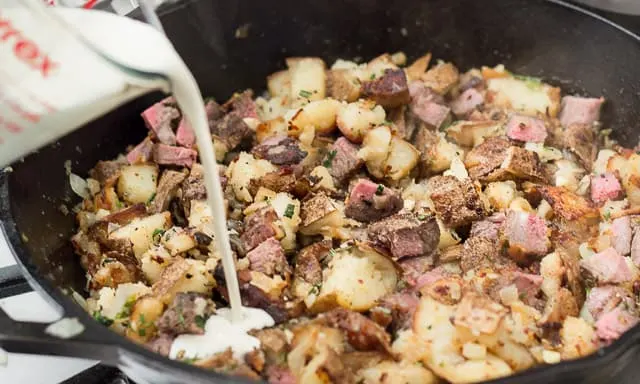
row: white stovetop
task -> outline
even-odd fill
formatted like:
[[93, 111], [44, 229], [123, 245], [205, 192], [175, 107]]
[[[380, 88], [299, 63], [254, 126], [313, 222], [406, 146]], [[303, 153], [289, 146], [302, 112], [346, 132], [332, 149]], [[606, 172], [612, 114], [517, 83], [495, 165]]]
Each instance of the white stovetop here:
[[[14, 384], [57, 384], [83, 371], [96, 364], [95, 361], [68, 358], [41, 356], [37, 356], [9, 353], [7, 366], [0, 366], [0, 383]], [[39, 322], [51, 322], [57, 319], [56, 311], [52, 308], [35, 291], [0, 300], [0, 307], [15, 319]], [[1, 233], [0, 234], [0, 267], [16, 264]]]

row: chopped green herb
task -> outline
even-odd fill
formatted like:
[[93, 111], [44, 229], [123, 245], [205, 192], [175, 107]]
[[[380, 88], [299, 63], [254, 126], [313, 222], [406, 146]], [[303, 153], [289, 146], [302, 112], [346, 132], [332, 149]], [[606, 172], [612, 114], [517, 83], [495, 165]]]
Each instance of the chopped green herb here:
[[95, 311], [93, 314], [93, 318], [97, 321], [103, 325], [107, 327], [111, 326], [113, 324], [113, 320], [106, 317], [102, 315], [103, 314], [99, 311]]
[[608, 211], [604, 212], [603, 217], [605, 220], [609, 221], [611, 217], [611, 213], [610, 210], [606, 210]]
[[181, 361], [188, 364], [192, 364], [198, 361], [198, 358], [184, 358], [186, 359], [182, 359]]
[[401, 279], [397, 284], [397, 290], [402, 290], [408, 287], [408, 283], [403, 279]]
[[327, 168], [331, 168], [333, 160], [337, 154], [337, 150], [332, 150], [327, 154], [327, 158], [325, 160], [324, 159], [323, 166]]
[[393, 123], [393, 122], [388, 120], [384, 120], [384, 125], [392, 125]]
[[142, 324], [146, 324], [146, 320], [144, 314], [140, 314], [139, 318], [139, 322], [142, 326]]
[[200, 315], [197, 315], [195, 318], [195, 323], [199, 328], [204, 329], [205, 327], [206, 321], [204, 317]]
[[131, 295], [127, 300], [124, 305], [122, 310], [116, 315], [116, 319], [122, 319], [127, 318], [131, 315], [131, 310], [137, 299], [135, 295]]
[[152, 235], [152, 239], [154, 243], [159, 243], [162, 235], [165, 233], [165, 230], [161, 228], [157, 228], [153, 231]]
[[285, 210], [284, 215], [286, 217], [291, 219], [293, 216], [295, 212], [295, 206], [292, 204], [288, 204]]
[[541, 78], [526, 76], [518, 75], [514, 75], [514, 79], [515, 78], [524, 82], [525, 82], [525, 84], [529, 89], [536, 90], [541, 86], [542, 82]]
[[518, 296], [519, 300], [524, 300], [526, 297], [526, 293], [524, 292], [520, 292]]
[[140, 328], [138, 331], [138, 335], [142, 337], [146, 336], [146, 329], [144, 328]]
[[178, 319], [180, 324], [183, 325], [185, 324], [185, 319], [181, 311], [179, 311], [178, 314]]
[[418, 220], [423, 221], [427, 219], [428, 217], [428, 216], [424, 214], [420, 214], [417, 216]]
[[376, 76], [374, 75], [376, 74], [371, 74], [370, 76], [370, 80], [374, 80]]
[[318, 284], [314, 285], [312, 285], [314, 286], [310, 289], [308, 294], [310, 295], [315, 294], [313, 295], [318, 295], [320, 292], [321, 286]]
[[380, 184], [378, 184], [375, 194], [378, 195], [382, 195], [384, 191], [384, 185]]
[[152, 203], [150, 202], [153, 202], [156, 196], [156, 192], [154, 192], [149, 198], [146, 203], [148, 205]]
[[124, 205], [123, 204], [120, 200], [117, 199], [116, 202], [116, 207], [119, 209], [123, 208]]
[[432, 328], [432, 325], [428, 325], [427, 328], [429, 330], [433, 329]]
[[108, 258], [105, 258], [102, 262], [103, 265], [106, 264], [113, 262], [117, 261], [116, 260], [112, 258], [106, 257]]
[[312, 96], [312, 92], [305, 90], [300, 90], [299, 95], [304, 98], [310, 98]]
[[332, 248], [332, 249], [329, 250], [329, 254], [332, 258], [333, 257], [336, 255], [336, 250]]

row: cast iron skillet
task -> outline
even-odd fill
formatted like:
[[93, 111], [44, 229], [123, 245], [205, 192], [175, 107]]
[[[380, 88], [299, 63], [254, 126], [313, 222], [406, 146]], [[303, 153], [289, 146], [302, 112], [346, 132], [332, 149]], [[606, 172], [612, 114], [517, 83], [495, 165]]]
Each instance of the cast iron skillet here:
[[[514, 72], [541, 77], [571, 93], [603, 95], [608, 99], [603, 115], [605, 126], [613, 128], [615, 137], [628, 146], [636, 145], [640, 112], [640, 38], [606, 21], [558, 1], [528, 0], [421, 0], [411, 1], [351, 0], [280, 1], [192, 0], [161, 8], [161, 17], [167, 33], [193, 72], [204, 94], [223, 100], [239, 89], [264, 86], [265, 76], [282, 67], [284, 57], [300, 55], [321, 55], [330, 64], [335, 58], [371, 58], [382, 52], [403, 50], [412, 58], [431, 50], [435, 57], [452, 61], [461, 68], [502, 63]], [[61, 213], [60, 204], [72, 205], [77, 202], [69, 187], [63, 163], [71, 159], [73, 171], [83, 176], [98, 160], [113, 158], [129, 144], [137, 143], [146, 133], [138, 113], [162, 95], [150, 95], [128, 104], [13, 165], [13, 172], [0, 174], [0, 220], [13, 252], [30, 284], [58, 307], [62, 315], [79, 319], [87, 327], [82, 336], [63, 342], [45, 335], [42, 324], [14, 322], [0, 311], [0, 346], [10, 351], [75, 356], [95, 359], [118, 366], [137, 382], [174, 383], [237, 382], [241, 380], [201, 370], [154, 354], [99, 325], [64, 293], [71, 289], [84, 293], [84, 274], [68, 241], [74, 230], [74, 217]], [[620, 379], [640, 370], [631, 363], [640, 356], [640, 327], [635, 327], [612, 345], [587, 358], [535, 369], [498, 381], [505, 383], [575, 382], [594, 383]], [[249, 23], [249, 37], [242, 39], [235, 38], [236, 28]]]

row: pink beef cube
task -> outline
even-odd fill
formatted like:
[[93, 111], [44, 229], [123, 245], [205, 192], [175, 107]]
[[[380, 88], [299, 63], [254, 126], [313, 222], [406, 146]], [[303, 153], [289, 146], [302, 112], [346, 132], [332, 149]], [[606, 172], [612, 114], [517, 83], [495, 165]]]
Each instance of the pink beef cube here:
[[614, 200], [623, 196], [622, 186], [614, 174], [609, 172], [596, 176], [592, 176], [591, 183], [591, 198], [594, 203], [601, 204], [609, 200]]
[[613, 310], [601, 316], [595, 325], [597, 337], [605, 343], [609, 343], [617, 339], [625, 332], [634, 326], [638, 323], [638, 317], [634, 316], [627, 310], [621, 307], [618, 307]]
[[247, 257], [250, 263], [250, 268], [255, 271], [271, 276], [275, 274], [284, 272], [288, 264], [281, 243], [273, 237], [271, 237], [261, 243], [255, 248], [247, 253]]
[[165, 104], [171, 99], [166, 99], [151, 106], [142, 113], [142, 116], [147, 126], [156, 136], [161, 143], [169, 145], [176, 145], [176, 138], [172, 126], [173, 122], [180, 118], [180, 113], [178, 109], [172, 105]]
[[176, 136], [176, 140], [177, 144], [185, 147], [190, 148], [194, 145], [196, 140], [194, 131], [187, 120], [183, 117], [180, 122], [177, 129]]
[[154, 145], [153, 152], [153, 158], [156, 163], [166, 165], [174, 165], [191, 167], [198, 155], [196, 151], [188, 148], [178, 147], [158, 143]]
[[533, 117], [523, 115], [513, 114], [510, 118], [506, 126], [506, 131], [507, 135], [510, 139], [525, 142], [532, 142], [543, 143], [547, 136], [547, 131], [543, 120]]
[[328, 168], [329, 172], [338, 183], [341, 183], [345, 181], [355, 173], [364, 163], [362, 159], [358, 157], [359, 147], [344, 137], [339, 137], [334, 143], [330, 149], [322, 164]]
[[450, 113], [450, 109], [444, 105], [444, 101], [442, 97], [436, 93], [419, 81], [414, 81], [409, 85], [409, 89], [411, 97], [410, 110], [419, 118], [424, 122], [438, 129], [449, 117]]
[[599, 283], [620, 283], [630, 281], [632, 278], [632, 274], [630, 269], [625, 260], [614, 248], [610, 247], [586, 259], [580, 261], [581, 266], [592, 274], [596, 278]]
[[467, 115], [476, 109], [480, 105], [484, 104], [484, 98], [483, 94], [474, 88], [469, 88], [459, 95], [451, 104], [451, 108], [454, 114], [459, 117], [463, 117]]
[[634, 302], [629, 291], [624, 288], [618, 286], [608, 285], [609, 286], [596, 287], [592, 288], [589, 292], [585, 302], [586, 309], [596, 321], [600, 318], [602, 314], [609, 312], [619, 305], [624, 301], [625, 305], [633, 306]]
[[129, 164], [142, 163], [149, 161], [152, 157], [154, 144], [148, 136], [140, 143], [129, 152], [126, 157]]
[[521, 254], [530, 255], [542, 256], [546, 254], [549, 247], [548, 230], [545, 220], [534, 214], [518, 211], [510, 211], [507, 216], [504, 226], [504, 234], [508, 242], [509, 249], [509, 254], [520, 261], [519, 258]]
[[535, 298], [540, 290], [543, 280], [542, 276], [533, 274], [525, 273], [518, 271], [514, 273], [513, 283], [516, 287], [520, 296], [531, 299]]
[[562, 126], [567, 127], [574, 124], [583, 124], [590, 125], [599, 120], [601, 107], [604, 102], [604, 98], [589, 98], [573, 96], [566, 96], [562, 98], [560, 115], [558, 116]]
[[611, 227], [612, 236], [611, 237], [611, 244], [614, 249], [621, 255], [629, 255], [631, 251], [632, 234], [631, 223], [629, 216], [625, 216], [613, 220]]

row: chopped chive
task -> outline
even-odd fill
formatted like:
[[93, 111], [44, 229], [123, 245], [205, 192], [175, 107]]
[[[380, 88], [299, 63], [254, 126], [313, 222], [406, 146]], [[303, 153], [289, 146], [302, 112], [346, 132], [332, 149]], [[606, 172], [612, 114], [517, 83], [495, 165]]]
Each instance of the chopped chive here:
[[295, 206], [292, 204], [288, 204], [285, 210], [284, 215], [286, 217], [291, 219], [293, 217], [295, 210]]
[[206, 321], [204, 317], [200, 315], [197, 315], [195, 318], [195, 323], [199, 328], [204, 329], [205, 327]]
[[376, 74], [371, 74], [370, 76], [370, 80], [374, 80], [376, 76], [374, 75]]
[[97, 321], [103, 325], [107, 327], [111, 326], [113, 324], [113, 320], [104, 316], [100, 311], [95, 311], [93, 314], [93, 318]]
[[312, 92], [305, 90], [300, 90], [299, 95], [304, 98], [310, 98], [312, 96]]
[[153, 231], [152, 235], [152, 239], [154, 243], [159, 243], [160, 241], [161, 236], [164, 234], [165, 230], [161, 228], [157, 228]]
[[324, 160], [323, 165], [326, 168], [331, 168], [333, 160], [337, 154], [337, 150], [332, 150], [327, 154], [327, 158]]
[[384, 191], [384, 185], [380, 184], [377, 187], [375, 194], [378, 195], [382, 195]]
[[149, 198], [146, 203], [148, 205], [152, 203], [150, 202], [153, 202], [156, 196], [156, 192], [154, 192]]

